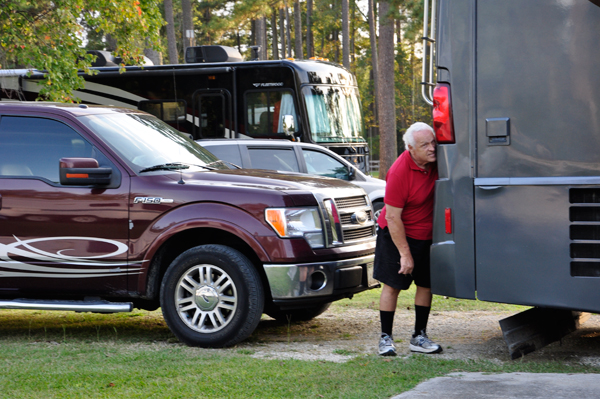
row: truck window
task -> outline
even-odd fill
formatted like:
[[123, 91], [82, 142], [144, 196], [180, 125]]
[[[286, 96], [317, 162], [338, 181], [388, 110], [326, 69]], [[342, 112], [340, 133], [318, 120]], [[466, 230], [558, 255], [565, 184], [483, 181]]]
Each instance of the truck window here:
[[94, 158], [94, 149], [92, 145], [69, 126], [59, 121], [44, 118], [22, 117], [13, 117], [5, 116], [0, 119], [0, 177], [10, 176], [15, 177], [27, 176], [44, 178], [54, 183], [59, 183], [59, 160], [64, 157]]
[[264, 169], [288, 172], [299, 172], [299, 165], [294, 151], [290, 148], [248, 148], [248, 150], [251, 162], [251, 168], [256, 169]]
[[185, 119], [186, 102], [182, 100], [146, 100], [138, 102], [138, 109], [151, 114], [161, 119], [166, 122], [171, 122], [184, 121]]
[[[243, 166], [240, 150], [238, 145], [217, 145], [215, 146], [209, 146], [203, 147], [206, 149], [218, 158], [225, 161], [233, 163], [239, 166]], [[202, 140], [198, 143], [202, 146]]]
[[308, 173], [317, 175], [349, 180], [348, 168], [343, 164], [337, 160], [322, 152], [304, 149], [302, 152], [306, 163]]
[[248, 127], [247, 131], [250, 136], [255, 137], [271, 138], [276, 137], [280, 138], [284, 135], [283, 124], [283, 115], [293, 115], [295, 122], [295, 131], [298, 131], [299, 126], [292, 94], [291, 91], [257, 91], [246, 93], [246, 104], [247, 110], [246, 114]]

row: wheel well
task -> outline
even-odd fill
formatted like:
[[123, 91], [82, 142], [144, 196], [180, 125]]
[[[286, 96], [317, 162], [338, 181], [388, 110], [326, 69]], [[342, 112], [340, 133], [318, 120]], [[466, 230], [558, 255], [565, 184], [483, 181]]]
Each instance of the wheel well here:
[[159, 297], [161, 281], [167, 269], [177, 256], [189, 249], [200, 245], [211, 244], [221, 244], [237, 250], [247, 257], [253, 264], [261, 277], [265, 293], [265, 299], [270, 299], [270, 289], [268, 289], [268, 282], [261, 261], [251, 247], [243, 240], [237, 236], [228, 232], [222, 230], [210, 228], [198, 228], [184, 231], [177, 234], [167, 240], [156, 253], [151, 261], [148, 274], [146, 298], [157, 301]]

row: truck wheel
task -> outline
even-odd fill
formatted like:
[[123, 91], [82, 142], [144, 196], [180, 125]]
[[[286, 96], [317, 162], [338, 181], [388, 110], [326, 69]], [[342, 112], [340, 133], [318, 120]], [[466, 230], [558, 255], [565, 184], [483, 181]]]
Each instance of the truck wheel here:
[[374, 211], [373, 220], [376, 222], [382, 211], [384, 206], [385, 205], [383, 201], [375, 201], [377, 202], [373, 202], [373, 207]]
[[278, 310], [270, 309], [266, 311], [266, 314], [275, 319], [279, 321], [287, 322], [292, 321], [307, 321], [312, 319], [318, 316], [326, 311], [330, 307], [331, 302], [321, 304], [300, 309], [282, 310]]
[[250, 336], [260, 321], [264, 304], [264, 295], [260, 277], [251, 262], [243, 254], [229, 247], [221, 245], [203, 245], [189, 249], [176, 258], [168, 268], [161, 285], [160, 300], [164, 319], [171, 330], [181, 341], [190, 346], [211, 347], [219, 347], [232, 346]]

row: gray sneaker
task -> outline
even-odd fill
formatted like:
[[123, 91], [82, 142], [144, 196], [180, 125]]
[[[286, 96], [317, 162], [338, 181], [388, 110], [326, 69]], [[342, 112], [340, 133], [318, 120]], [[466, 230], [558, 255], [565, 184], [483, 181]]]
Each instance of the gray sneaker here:
[[382, 333], [381, 336], [379, 343], [379, 355], [384, 356], [396, 356], [396, 350], [392, 337], [385, 333]]
[[417, 336], [412, 338], [410, 342], [410, 350], [414, 352], [429, 353], [439, 353], [443, 350], [441, 346], [435, 343], [429, 339], [425, 331], [421, 331], [421, 334]]

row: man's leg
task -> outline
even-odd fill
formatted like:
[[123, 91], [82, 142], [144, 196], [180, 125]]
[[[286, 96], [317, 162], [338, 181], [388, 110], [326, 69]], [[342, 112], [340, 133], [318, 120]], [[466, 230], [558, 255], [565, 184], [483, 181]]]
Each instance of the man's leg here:
[[431, 289], [423, 287], [417, 286], [416, 290], [415, 299], [415, 329], [413, 337], [415, 337], [426, 331], [429, 316], [431, 307], [432, 297]]
[[417, 286], [415, 297], [415, 331], [410, 343], [410, 349], [415, 352], [430, 353], [438, 353], [442, 351], [442, 347], [439, 345], [433, 342], [427, 337], [426, 330], [431, 307], [432, 297], [431, 289], [423, 287]]
[[379, 345], [379, 354], [383, 356], [396, 356], [396, 351], [392, 338], [393, 324], [397, 301], [400, 290], [396, 289], [384, 284], [382, 290], [380, 297], [380, 308], [381, 334]]
[[380, 297], [380, 315], [382, 331], [392, 337], [393, 321], [397, 304], [397, 301], [400, 290], [396, 289], [384, 284], [382, 290]]

